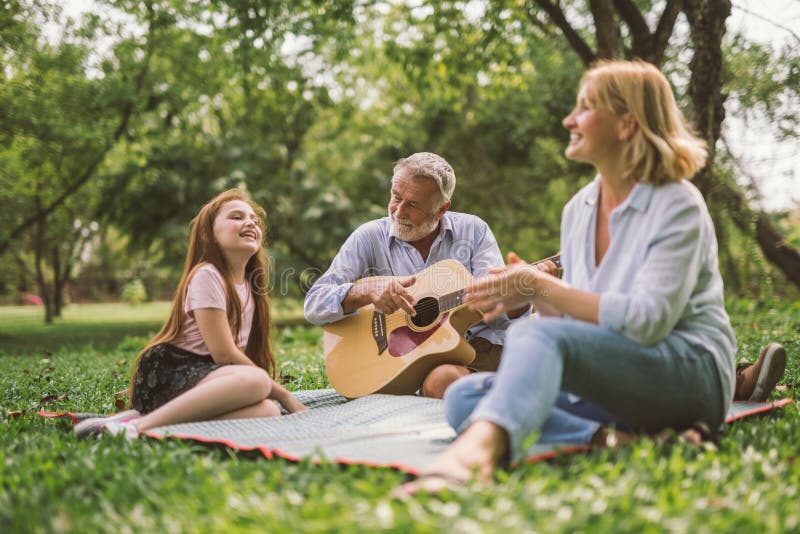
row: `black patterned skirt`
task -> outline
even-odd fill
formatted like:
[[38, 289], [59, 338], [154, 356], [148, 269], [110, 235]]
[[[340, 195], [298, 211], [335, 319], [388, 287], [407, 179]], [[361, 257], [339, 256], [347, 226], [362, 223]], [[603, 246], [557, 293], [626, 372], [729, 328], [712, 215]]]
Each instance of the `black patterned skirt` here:
[[147, 350], [139, 361], [134, 377], [131, 395], [131, 407], [145, 414], [152, 411], [195, 386], [211, 372], [223, 366], [214, 362], [210, 355], [200, 355], [165, 343], [154, 346]]

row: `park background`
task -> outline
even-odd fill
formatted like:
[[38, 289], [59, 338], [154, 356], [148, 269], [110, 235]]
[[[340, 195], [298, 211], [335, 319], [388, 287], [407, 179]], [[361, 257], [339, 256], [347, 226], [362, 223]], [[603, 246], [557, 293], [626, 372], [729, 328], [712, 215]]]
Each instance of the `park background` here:
[[[792, 505], [800, 485], [798, 411], [792, 406], [774, 417], [736, 425], [709, 451], [652, 443], [514, 470], [489, 492], [399, 505], [385, 496], [403, 477], [391, 471], [263, 462], [177, 443], [78, 443], [56, 425], [35, 417], [37, 409], [113, 411], [124, 405], [124, 389], [133, 357], [163, 321], [182, 267], [191, 216], [218, 191], [239, 186], [266, 208], [280, 378], [290, 389], [326, 387], [319, 329], [302, 326], [301, 297], [355, 226], [386, 213], [392, 163], [414, 151], [435, 151], [452, 163], [459, 181], [451, 209], [477, 214], [490, 224], [504, 253], [513, 250], [531, 261], [558, 251], [561, 207], [592, 175], [592, 168], [563, 158], [568, 136], [560, 121], [571, 110], [581, 72], [600, 57], [640, 57], [658, 64], [669, 77], [684, 112], [713, 150], [711, 164], [695, 178], [715, 221], [729, 310], [740, 340], [740, 358], [752, 360], [771, 339], [786, 344], [791, 360], [777, 397], [793, 396], [797, 388], [800, 318], [800, 196], [797, 191], [800, 111], [800, 41], [796, 1], [648, 0], [413, 1], [99, 0], [90, 3], [37, 0], [0, 0], [0, 443], [0, 530], [10, 532], [91, 530], [260, 531], [265, 523], [287, 530], [549, 530], [686, 531], [752, 529], [783, 532], [799, 529], [800, 517]], [[770, 37], [762, 40], [748, 31], [744, 20], [756, 21]]]
[[[301, 1], [95, 2], [63, 14], [57, 1], [6, 2], [2, 17], [3, 75], [0, 79], [0, 202], [0, 299], [7, 305], [41, 297], [47, 318], [58, 316], [65, 302], [169, 300], [181, 270], [190, 219], [204, 202], [225, 188], [244, 187], [267, 211], [275, 296], [301, 297], [309, 282], [326, 268], [341, 243], [359, 223], [385, 214], [393, 161], [416, 151], [436, 151], [451, 162], [459, 180], [452, 209], [477, 214], [491, 225], [504, 252], [515, 250], [530, 261], [558, 251], [560, 212], [566, 200], [593, 176], [590, 166], [567, 161], [563, 155], [568, 135], [560, 122], [573, 106], [579, 74], [595, 57], [642, 57], [658, 63], [672, 80], [684, 111], [715, 150], [713, 165], [694, 180], [706, 197], [716, 225], [726, 288], [733, 294], [795, 296], [800, 279], [800, 237], [798, 121], [800, 117], [800, 36], [777, 14], [771, 32], [785, 39], [748, 40], [745, 30], [723, 33], [727, 2], [664, 3], [598, 2], [606, 11], [582, 2], [445, 2]], [[764, 165], [764, 139], [784, 148], [781, 165]]]

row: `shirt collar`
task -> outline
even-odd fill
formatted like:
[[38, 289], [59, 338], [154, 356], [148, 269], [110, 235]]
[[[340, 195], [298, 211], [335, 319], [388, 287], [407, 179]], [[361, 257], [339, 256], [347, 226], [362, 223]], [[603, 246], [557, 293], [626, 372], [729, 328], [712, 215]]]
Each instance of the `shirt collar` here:
[[[643, 212], [647, 211], [653, 195], [655, 186], [638, 180], [625, 200], [617, 209], [624, 210], [629, 206], [635, 210]], [[585, 200], [586, 204], [594, 206], [598, 201], [600, 189], [600, 178], [598, 174], [589, 186]]]
[[598, 201], [599, 195], [599, 189], [600, 179], [599, 175], [596, 175], [593, 181], [589, 185], [586, 195], [585, 199], [585, 203], [592, 206], [596, 205]]
[[640, 181], [638, 181], [632, 190], [628, 197], [629, 205], [634, 209], [641, 212], [646, 212], [652, 199], [655, 186], [651, 184]]

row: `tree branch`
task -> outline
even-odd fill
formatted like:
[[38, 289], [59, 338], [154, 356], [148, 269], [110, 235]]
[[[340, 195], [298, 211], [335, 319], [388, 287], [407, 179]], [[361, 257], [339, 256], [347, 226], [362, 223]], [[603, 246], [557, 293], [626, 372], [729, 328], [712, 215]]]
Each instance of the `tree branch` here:
[[41, 213], [31, 215], [25, 219], [0, 241], [0, 254], [4, 253], [15, 239], [28, 230], [31, 224], [37, 221], [39, 216], [47, 217], [59, 207], [71, 196], [83, 187], [92, 177], [104, 158], [126, 131], [135, 107], [135, 95], [141, 91], [155, 47], [152, 35], [154, 23], [151, 19], [148, 35], [148, 45], [142, 68], [136, 77], [134, 96], [123, 106], [121, 120], [107, 144], [100, 152], [87, 166], [78, 179], [64, 189], [58, 197], [46, 206], [41, 208]]
[[652, 35], [644, 17], [641, 12], [631, 0], [613, 0], [614, 6], [630, 30], [632, 39], [632, 47], [634, 54], [639, 56], [643, 59], [650, 60], [652, 45]]
[[763, 212], [758, 212], [756, 216], [756, 238], [758, 243], [766, 258], [780, 269], [787, 278], [798, 287], [800, 287], [800, 252], [797, 250], [788, 246], [783, 236], [772, 224], [768, 216]]
[[652, 60], [654, 64], [659, 65], [663, 60], [665, 52], [674, 29], [675, 23], [682, 7], [682, 0], [667, 0], [664, 10], [658, 22], [656, 30], [652, 37]]
[[[800, 251], [787, 245], [785, 239], [778, 229], [774, 227], [767, 213], [763, 211], [754, 211], [748, 206], [742, 211], [742, 206], [748, 204], [742, 195], [742, 200], [733, 200], [736, 207], [734, 222], [746, 233], [752, 233], [751, 223], [755, 219], [755, 238], [767, 260], [777, 266], [796, 286], [800, 287]], [[755, 177], [745, 169], [739, 158], [732, 153], [727, 139], [724, 135], [720, 137], [737, 170], [748, 178], [759, 202], [761, 197]], [[726, 192], [728, 198], [734, 197], [738, 192], [731, 190]]]
[[790, 28], [786, 26], [780, 24], [764, 16], [747, 9], [738, 5], [734, 4], [733, 7], [735, 9], [740, 10], [746, 13], [762, 20], [776, 27], [789, 33], [796, 40], [800, 43], [800, 36], [796, 33]]
[[[549, 0], [534, 0], [547, 14], [556, 26], [559, 27], [570, 45], [580, 58], [583, 63], [588, 66], [597, 59], [597, 56], [583, 39], [569, 23], [560, 7]], [[530, 10], [526, 10], [529, 19], [532, 19], [532, 14]]]
[[612, 0], [589, 0], [590, 10], [593, 16], [597, 43], [597, 57], [610, 59], [620, 57], [622, 50], [621, 42], [622, 42], [619, 25], [614, 15], [614, 10], [612, 6]]
[[721, 42], [725, 29], [725, 22], [730, 14], [731, 5], [729, 0], [683, 0], [683, 9], [689, 22], [691, 38], [694, 46], [694, 52], [691, 62], [690, 93], [692, 100], [695, 129], [707, 141], [709, 157], [705, 167], [693, 179], [705, 198], [728, 208], [732, 221], [746, 234], [753, 235], [753, 222], [755, 218], [755, 237], [765, 257], [780, 269], [789, 280], [800, 287], [800, 252], [787, 246], [779, 231], [773, 226], [766, 214], [752, 210], [743, 194], [732, 186], [714, 178], [712, 166], [715, 154], [715, 145], [720, 136], [722, 122], [724, 118], [724, 96], [721, 92], [722, 62]]

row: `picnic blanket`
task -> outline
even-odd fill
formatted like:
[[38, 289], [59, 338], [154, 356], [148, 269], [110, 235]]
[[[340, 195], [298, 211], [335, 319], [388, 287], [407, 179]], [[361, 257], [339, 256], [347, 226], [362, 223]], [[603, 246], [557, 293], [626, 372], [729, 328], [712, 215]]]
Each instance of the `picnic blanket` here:
[[[313, 461], [328, 461], [340, 463], [390, 467], [415, 474], [427, 465], [453, 441], [455, 433], [445, 421], [443, 401], [417, 396], [371, 395], [350, 401], [330, 389], [301, 391], [293, 394], [311, 410], [276, 418], [259, 418], [186, 423], [160, 427], [144, 432], [148, 437], [159, 439], [171, 438], [226, 445], [234, 449], [258, 451], [266, 458], [280, 457], [293, 461], [309, 458]], [[588, 445], [564, 444], [536, 444], [526, 451], [526, 461], [531, 462], [589, 449]], [[768, 403], [738, 402], [733, 404], [726, 420], [731, 421], [786, 405], [791, 398]], [[46, 417], [71, 417], [75, 423], [91, 414], [58, 414], [39, 412]]]

